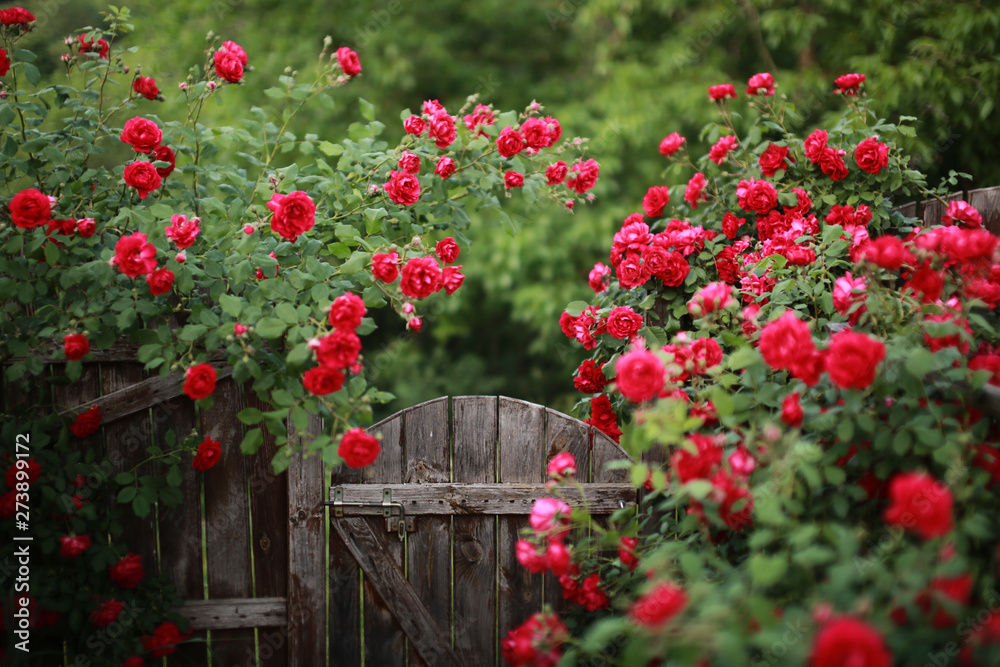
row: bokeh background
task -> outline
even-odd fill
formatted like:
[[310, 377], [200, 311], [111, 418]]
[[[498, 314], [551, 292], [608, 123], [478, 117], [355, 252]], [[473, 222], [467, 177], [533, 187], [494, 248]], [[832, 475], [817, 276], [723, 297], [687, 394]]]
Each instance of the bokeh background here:
[[[698, 150], [707, 150], [697, 133], [715, 115], [705, 89], [714, 83], [734, 83], [742, 96], [748, 76], [764, 70], [774, 74], [780, 93], [808, 112], [799, 122], [806, 131], [822, 125], [825, 115], [843, 103], [832, 91], [834, 77], [847, 72], [864, 72], [878, 111], [887, 118], [916, 115], [918, 134], [907, 148], [934, 185], [952, 169], [974, 175], [972, 187], [1000, 184], [1000, 125], [995, 114], [1000, 92], [1000, 2], [789, 0], [458, 0], [319, 3], [303, 0], [130, 0], [135, 30], [116, 45], [136, 49], [125, 57], [155, 78], [167, 99], [155, 111], [163, 119], [183, 115], [183, 98], [176, 86], [201, 59], [209, 31], [243, 45], [254, 69], [241, 85], [216, 96], [201, 118], [208, 125], [236, 123], [288, 67], [310, 77], [325, 35], [358, 51], [364, 74], [336, 93], [337, 107], [306, 109], [290, 129], [337, 141], [358, 116], [358, 97], [372, 102], [391, 142], [402, 135], [399, 112], [434, 97], [454, 111], [473, 93], [502, 109], [521, 109], [535, 99], [562, 122], [565, 135], [586, 137], [602, 168], [593, 204], [570, 213], [554, 203], [529, 207], [510, 201], [513, 225], [487, 215], [475, 217], [460, 258], [468, 278], [455, 296], [435, 300], [423, 332], [403, 335], [403, 323], [390, 313], [365, 343], [369, 370], [377, 383], [399, 397], [382, 414], [443, 394], [502, 393], [569, 411], [576, 400], [571, 378], [581, 353], [562, 336], [556, 321], [566, 302], [589, 297], [585, 276], [595, 261], [606, 261], [611, 236], [651, 184], [683, 185], [688, 177], [657, 153], [659, 139], [673, 131], [681, 131]], [[63, 37], [86, 25], [101, 25], [101, 0], [46, 0], [25, 4], [40, 20], [28, 44], [50, 68], [44, 75], [59, 80]], [[288, 163], [304, 157], [289, 152]]]

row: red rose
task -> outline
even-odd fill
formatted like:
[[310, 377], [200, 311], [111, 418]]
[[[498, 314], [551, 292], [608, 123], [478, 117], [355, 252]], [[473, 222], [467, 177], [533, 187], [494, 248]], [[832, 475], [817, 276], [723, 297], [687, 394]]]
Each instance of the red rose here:
[[439, 176], [443, 179], [447, 179], [456, 172], [456, 166], [454, 161], [451, 157], [441, 156], [437, 162], [434, 170], [434, 174]]
[[834, 93], [841, 93], [847, 95], [855, 95], [858, 91], [860, 84], [866, 80], [866, 75], [857, 73], [849, 73], [837, 77], [834, 82], [838, 89]]
[[81, 536], [63, 536], [59, 538], [60, 544], [60, 556], [67, 559], [73, 559], [79, 556], [91, 546], [91, 538], [85, 534]]
[[523, 122], [519, 130], [524, 142], [528, 147], [536, 150], [547, 147], [549, 138], [548, 127], [544, 120], [536, 117], [530, 117]]
[[688, 262], [680, 252], [670, 252], [664, 268], [655, 274], [663, 283], [665, 286], [672, 287], [680, 286], [686, 279], [690, 271], [690, 266]]
[[191, 633], [181, 634], [177, 626], [172, 623], [162, 623], [156, 628], [151, 636], [145, 636], [141, 638], [143, 648], [155, 658], [164, 657], [173, 653], [176, 649], [176, 645], [186, 640]]
[[867, 667], [892, 667], [892, 656], [887, 649], [881, 635], [867, 624], [855, 618], [846, 616], [833, 618], [826, 623], [815, 637], [809, 658], [809, 667], [846, 667], [857, 665]]
[[165, 233], [166, 237], [174, 241], [179, 249], [185, 249], [191, 246], [194, 242], [200, 231], [200, 219], [196, 217], [189, 219], [184, 215], [173, 215], [171, 219], [171, 225], [165, 228]]
[[566, 178], [568, 171], [567, 165], [564, 160], [560, 160], [551, 164], [547, 167], [545, 172], [547, 185], [554, 185], [562, 183]]
[[500, 133], [496, 141], [498, 151], [504, 158], [509, 158], [519, 153], [523, 150], [525, 145], [524, 140], [520, 132], [511, 127], [506, 127]]
[[848, 175], [848, 170], [844, 162], [843, 157], [846, 153], [846, 151], [828, 146], [822, 149], [816, 162], [819, 165], [822, 172], [833, 180], [841, 180]]
[[395, 280], [399, 273], [399, 268], [398, 264], [399, 258], [398, 254], [394, 251], [387, 253], [377, 253], [373, 255], [372, 260], [373, 265], [372, 270], [372, 274], [374, 278], [383, 282], [391, 283]]
[[734, 239], [738, 237], [738, 229], [746, 222], [744, 218], [739, 218], [734, 214], [728, 212], [724, 214], [722, 224], [722, 229], [727, 238]]
[[686, 141], [685, 137], [676, 132], [673, 132], [662, 139], [659, 145], [659, 152], [663, 155], [668, 157], [674, 154]]
[[[769, 73], [758, 73], [749, 78], [747, 84], [746, 93], [755, 96], [759, 95], [768, 96], [774, 95], [774, 81], [773, 76]], [[760, 91], [763, 89], [762, 94]]]
[[148, 284], [151, 295], [156, 296], [164, 294], [171, 290], [174, 280], [174, 273], [170, 270], [166, 268], [160, 268], [147, 275], [146, 280]]
[[141, 556], [132, 553], [128, 553], [113, 565], [108, 568], [109, 575], [112, 581], [120, 587], [124, 589], [130, 589], [135, 588], [142, 579], [144, 575]]
[[463, 115], [463, 121], [466, 127], [470, 132], [480, 128], [477, 133], [480, 136], [488, 136], [480, 126], [492, 125], [495, 124], [495, 114], [490, 106], [481, 104], [477, 104], [472, 114]]
[[685, 189], [684, 200], [690, 205], [692, 209], [696, 209], [698, 205], [698, 201], [704, 198], [703, 193], [703, 189], [707, 182], [704, 173], [698, 172], [690, 179]]
[[864, 259], [883, 268], [891, 270], [899, 270], [904, 263], [911, 263], [914, 259], [912, 254], [905, 246], [902, 240], [894, 236], [883, 236], [871, 240], [866, 244], [863, 250]]
[[95, 405], [79, 415], [71, 426], [70, 429], [74, 436], [82, 439], [88, 437], [98, 430], [102, 419], [100, 407]]
[[382, 186], [391, 200], [400, 205], [411, 205], [417, 202], [420, 197], [421, 190], [419, 180], [417, 176], [394, 170], [390, 172], [390, 180]]
[[120, 137], [122, 141], [132, 146], [136, 152], [148, 153], [157, 147], [162, 142], [162, 132], [155, 122], [141, 117], [134, 117], [126, 122]]
[[789, 310], [783, 313], [781, 317], [767, 324], [763, 329], [760, 336], [759, 347], [764, 360], [768, 365], [777, 370], [790, 370], [806, 362], [816, 352], [809, 325], [798, 319], [793, 311]]
[[795, 162], [794, 158], [789, 155], [789, 148], [785, 146], [781, 146], [771, 143], [758, 159], [758, 163], [761, 169], [762, 173], [765, 177], [773, 177], [777, 171], [787, 169], [786, 161]]
[[[108, 59], [110, 48], [110, 46], [107, 41], [102, 38], [97, 40], [96, 47], [100, 59]], [[87, 41], [82, 33], [78, 37], [81, 53], [88, 53], [95, 50], [95, 44], [93, 39]]]
[[26, 26], [36, 20], [35, 16], [29, 11], [21, 7], [14, 7], [0, 10], [0, 24], [11, 26]]
[[118, 240], [115, 247], [115, 255], [111, 260], [113, 264], [117, 265], [120, 271], [126, 275], [133, 278], [150, 273], [156, 269], [156, 248], [148, 242], [145, 234], [138, 232], [123, 237]]
[[7, 52], [2, 48], [0, 48], [0, 77], [5, 76], [8, 72], [10, 68], [11, 63], [7, 55]]
[[503, 658], [514, 667], [551, 667], [561, 660], [561, 648], [569, 636], [567, 628], [559, 619], [558, 615], [554, 613], [547, 614], [538, 612], [518, 627], [510, 631], [500, 644]]
[[224, 49], [239, 59], [241, 63], [245, 68], [248, 64], [248, 56], [244, 49], [238, 44], [232, 41], [224, 41], [221, 46]]
[[84, 218], [76, 220], [76, 230], [80, 237], [84, 238], [88, 238], [96, 232], [96, 221], [92, 218]]
[[665, 626], [673, 618], [683, 610], [687, 603], [688, 599], [683, 589], [669, 582], [665, 582], [658, 585], [635, 601], [629, 611], [630, 618], [640, 625], [648, 628], [659, 629]]
[[954, 626], [958, 620], [947, 610], [954, 605], [968, 606], [972, 585], [972, 577], [967, 573], [953, 577], [938, 577], [932, 580], [929, 588], [918, 595], [916, 603], [926, 614], [933, 614], [932, 621], [933, 626], [937, 628], [948, 628]]
[[725, 135], [718, 140], [710, 149], [708, 158], [717, 164], [721, 165], [726, 156], [740, 144], [735, 135]]
[[303, 376], [303, 384], [307, 391], [315, 395], [324, 395], [338, 391], [342, 388], [344, 381], [344, 373], [340, 370], [321, 365], [306, 371]]
[[929, 539], [945, 535], [951, 531], [953, 524], [952, 512], [953, 497], [949, 488], [926, 473], [909, 472], [895, 475], [890, 481], [889, 487], [890, 505], [885, 512], [885, 519], [889, 524], [898, 525], [906, 529], [915, 531], [925, 539]]
[[785, 397], [782, 403], [781, 420], [789, 426], [797, 427], [802, 424], [804, 417], [804, 412], [800, 404], [800, 396], [798, 392], [793, 392]]
[[643, 197], [642, 206], [647, 217], [658, 217], [663, 214], [664, 209], [670, 200], [669, 188], [666, 186], [651, 186]]
[[403, 268], [400, 288], [404, 295], [413, 298], [424, 298], [435, 292], [440, 288], [441, 272], [437, 261], [433, 257], [425, 256], [410, 259]]
[[600, 394], [599, 396], [592, 398], [590, 403], [591, 409], [591, 417], [584, 422], [595, 427], [610, 437], [617, 443], [621, 435], [621, 432], [617, 424], [617, 417], [612, 408], [611, 409], [610, 398], [605, 394]]
[[123, 605], [121, 601], [115, 599], [111, 599], [102, 602], [94, 609], [90, 615], [90, 620], [95, 627], [102, 628], [107, 627], [117, 619], [123, 609]]
[[299, 235], [313, 228], [315, 222], [316, 206], [308, 194], [302, 191], [294, 191], [286, 195], [274, 194], [266, 206], [273, 212], [271, 228], [283, 238], [292, 242], [296, 240]]
[[48, 222], [51, 216], [51, 203], [48, 197], [36, 189], [26, 189], [21, 191], [10, 200], [9, 209], [14, 225], [21, 228], [30, 228], [42, 225]]
[[515, 544], [515, 554], [518, 561], [527, 571], [535, 574], [539, 574], [544, 572], [550, 567], [546, 553], [530, 542], [520, 538]]
[[615, 366], [616, 384], [618, 391], [629, 400], [637, 403], [652, 399], [662, 390], [665, 380], [665, 371], [664, 364], [656, 354], [647, 350], [635, 349], [619, 357]]
[[702, 317], [716, 311], [732, 307], [738, 305], [732, 295], [732, 286], [724, 282], [711, 282], [697, 291], [688, 302], [687, 309], [694, 317]]
[[740, 181], [737, 188], [738, 204], [744, 210], [762, 215], [776, 207], [778, 203], [776, 190], [770, 182], [762, 180], [752, 179]]
[[133, 81], [133, 88], [134, 92], [150, 100], [156, 100], [159, 94], [159, 90], [155, 81], [152, 77], [140, 76]]
[[121, 663], [120, 667], [143, 667], [143, 661], [141, 657], [135, 656], [131, 656]]
[[352, 78], [361, 73], [362, 67], [357, 53], [348, 47], [339, 47], [336, 53], [338, 62], [345, 75]]
[[964, 223], [960, 226], [971, 229], [977, 229], [982, 227], [982, 217], [979, 211], [964, 200], [948, 201], [947, 208], [942, 218], [942, 224], [947, 225], [952, 225], [958, 223]]
[[599, 164], [592, 158], [585, 161], [581, 160], [574, 164], [571, 170], [573, 176], [566, 181], [567, 188], [575, 191], [580, 194], [584, 194], [594, 186], [599, 176]]
[[162, 183], [162, 178], [150, 162], [142, 161], [135, 161], [126, 166], [124, 170], [124, 181], [128, 185], [137, 189], [140, 199], [145, 199], [150, 192], [160, 187]]
[[854, 153], [854, 158], [860, 169], [871, 174], [877, 174], [884, 168], [888, 166], [888, 146], [878, 141], [878, 136], [870, 137], [860, 142], [857, 146]]
[[183, 386], [183, 390], [186, 395], [193, 400], [199, 400], [207, 397], [213, 393], [217, 382], [217, 374], [216, 369], [207, 363], [201, 363], [188, 368], [185, 373], [185, 380]]
[[429, 137], [435, 140], [435, 145], [440, 149], [445, 149], [453, 143], [457, 135], [455, 125], [454, 118], [450, 115], [442, 110], [431, 118], [428, 129]]
[[362, 299], [354, 293], [346, 293], [337, 297], [330, 306], [328, 318], [330, 325], [336, 328], [354, 331], [359, 326], [366, 312], [366, 307]]
[[420, 157], [410, 151], [404, 151], [398, 162], [398, 168], [402, 171], [409, 174], [417, 174], [420, 170]]
[[610, 335], [616, 338], [628, 340], [637, 334], [642, 325], [642, 316], [637, 313], [630, 307], [615, 307], [610, 311], [607, 321], [607, 330]]
[[735, 99], [737, 98], [737, 93], [733, 84], [720, 84], [711, 86], [708, 89], [709, 98], [713, 101], [718, 101], [723, 100], [728, 97]]
[[362, 468], [374, 462], [380, 452], [379, 440], [365, 432], [362, 428], [354, 428], [344, 433], [338, 448], [338, 454], [347, 466], [353, 468]]
[[838, 314], [849, 317], [849, 322], [853, 325], [865, 311], [867, 283], [863, 277], [854, 277], [848, 272], [843, 276], [836, 279], [832, 294], [832, 302]]
[[804, 153], [809, 160], [814, 163], [818, 162], [823, 151], [827, 147], [828, 135], [827, 131], [816, 129], [804, 141]]
[[639, 539], [635, 537], [621, 537], [619, 544], [618, 555], [623, 565], [631, 571], [635, 569], [639, 562], [637, 557], [635, 551], [639, 543]]
[[349, 367], [356, 361], [361, 350], [361, 341], [354, 331], [350, 330], [337, 329], [318, 340], [319, 344], [315, 349], [316, 358], [319, 364], [335, 369], [341, 369]]
[[85, 335], [81, 334], [69, 334], [64, 337], [64, 353], [67, 359], [71, 361], [76, 361], [82, 358], [91, 351], [89, 341]]
[[524, 183], [524, 175], [518, 172], [511, 170], [506, 170], [504, 180], [505, 188], [509, 189], [517, 187], [522, 187]]
[[437, 242], [435, 248], [436, 254], [441, 261], [446, 264], [450, 264], [456, 261], [460, 252], [460, 248], [453, 237], [449, 236]]
[[230, 83], [239, 83], [243, 77], [244, 73], [244, 64], [239, 56], [224, 48], [221, 48], [214, 53], [214, 61], [215, 71], [218, 77]]
[[606, 290], [609, 282], [605, 279], [611, 274], [611, 269], [602, 263], [598, 261], [588, 274], [588, 284], [596, 293], [600, 293]]
[[464, 281], [465, 275], [461, 273], [462, 265], [455, 265], [453, 266], [447, 266], [442, 269], [442, 276], [441, 281], [442, 287], [449, 296], [460, 288]]
[[404, 122], [404, 131], [409, 134], [417, 135], [418, 136], [422, 134], [426, 127], [426, 122], [420, 116], [414, 115], [410, 115]]
[[160, 175], [161, 179], [168, 177], [174, 171], [176, 164], [176, 157], [173, 151], [170, 147], [161, 144], [152, 150], [151, 155], [154, 161], [166, 162], [168, 165], [164, 167], [156, 167], [156, 172]]
[[621, 286], [625, 289], [630, 289], [644, 285], [649, 279], [651, 275], [649, 268], [641, 260], [641, 256], [637, 253], [630, 252], [626, 254], [625, 258], [616, 266], [616, 275]]
[[192, 468], [201, 471], [205, 471], [215, 466], [221, 458], [221, 450], [220, 443], [207, 436], [203, 440], [199, 445], [196, 454], [192, 461]]
[[577, 368], [577, 373], [574, 377], [574, 386], [580, 391], [587, 394], [596, 393], [602, 391], [608, 382], [607, 378], [603, 375], [603, 363], [599, 364], [592, 360], [586, 360]]

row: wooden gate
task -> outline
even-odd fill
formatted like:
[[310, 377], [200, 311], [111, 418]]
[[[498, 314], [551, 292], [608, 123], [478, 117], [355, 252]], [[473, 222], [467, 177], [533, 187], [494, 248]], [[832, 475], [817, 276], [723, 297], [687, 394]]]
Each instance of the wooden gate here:
[[544, 483], [546, 460], [560, 451], [570, 451], [577, 459], [584, 498], [594, 514], [607, 514], [636, 501], [636, 489], [626, 482], [624, 471], [605, 471], [605, 462], [626, 457], [615, 443], [588, 425], [542, 406], [504, 397], [471, 396], [436, 399], [402, 411], [368, 429], [382, 436], [382, 452], [374, 465], [361, 471], [339, 470], [332, 476], [330, 517], [331, 599], [329, 644], [331, 664], [340, 665], [377, 665], [498, 665], [498, 641], [546, 602], [557, 607], [561, 602], [557, 581], [528, 573], [516, 562], [514, 544], [535, 499], [547, 494]]

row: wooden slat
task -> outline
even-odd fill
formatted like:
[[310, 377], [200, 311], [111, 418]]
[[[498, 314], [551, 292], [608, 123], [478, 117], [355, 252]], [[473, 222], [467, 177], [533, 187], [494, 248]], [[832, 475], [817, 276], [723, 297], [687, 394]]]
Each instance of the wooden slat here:
[[[921, 203], [922, 213], [922, 219], [925, 227], [941, 225], [941, 219], [946, 209], [947, 204], [935, 199], [931, 200], [926, 200]], [[963, 192], [956, 192], [943, 197], [945, 202], [963, 199], [964, 197]]]
[[[335, 530], [330, 530], [329, 595], [329, 623], [327, 634], [331, 667], [361, 667], [361, 591], [359, 566]], [[362, 478], [361, 470], [340, 466], [334, 470], [331, 476], [331, 484], [359, 483]], [[328, 509], [328, 516], [333, 517]]]
[[[113, 369], [120, 366], [129, 367], [128, 382], [117, 382], [115, 390], [106, 390], [103, 396], [70, 407], [60, 406], [61, 414], [65, 416], [77, 415], [95, 405], [100, 407], [102, 415], [102, 424], [110, 424], [120, 419], [146, 410], [165, 401], [183, 394], [184, 374], [179, 372], [162, 377], [143, 379], [142, 364], [135, 363], [122, 365], [114, 364], [104, 366]], [[228, 377], [233, 373], [231, 367], [216, 365], [218, 382]]]
[[[316, 454], [306, 458], [301, 454], [302, 444], [296, 435], [290, 435], [289, 441], [295, 448], [288, 471], [288, 581], [287, 586], [288, 648], [288, 663], [292, 665], [323, 665], [325, 661], [325, 565], [324, 544], [326, 539], [323, 507], [324, 476], [322, 459]], [[317, 416], [311, 416], [308, 427], [309, 433], [319, 433], [322, 429], [322, 422]], [[294, 427], [289, 423], [289, 434], [294, 433]]]
[[967, 201], [981, 213], [983, 220], [983, 226], [992, 233], [1000, 235], [1000, 186], [996, 186], [989, 188], [985, 188], [969, 191]]
[[[496, 663], [498, 640], [496, 633], [496, 519], [492, 517], [470, 517], [456, 516], [453, 521], [454, 598], [453, 603], [454, 651], [468, 664], [473, 664], [469, 656], [475, 656], [475, 663], [490, 666]], [[456, 483], [492, 483], [496, 482], [497, 398], [490, 396], [470, 396], [452, 398], [453, 462], [453, 478]]]
[[[254, 595], [258, 598], [282, 598], [283, 604], [287, 594], [288, 550], [288, 499], [286, 474], [276, 475], [270, 462], [277, 450], [274, 436], [264, 428], [264, 441], [255, 455], [247, 458], [249, 482], [254, 580]], [[286, 612], [282, 606], [282, 620], [278, 625], [258, 632], [260, 667], [286, 667], [288, 663]], [[248, 385], [244, 390], [244, 401], [247, 406], [269, 411], [273, 407], [260, 400]]]
[[[331, 499], [334, 488], [341, 488], [344, 493], [344, 514], [348, 516], [365, 515], [381, 515], [382, 509], [377, 506], [355, 507], [348, 503], [357, 502], [378, 504], [382, 502], [384, 490], [389, 489], [393, 501], [403, 504], [407, 516], [474, 515], [529, 515], [535, 499], [552, 494], [543, 483], [527, 484], [520, 483], [492, 484], [433, 483], [428, 484], [347, 484], [331, 487]], [[583, 496], [593, 514], [610, 514], [620, 508], [619, 502], [634, 503], [636, 491], [629, 483], [582, 483]], [[559, 495], [571, 505], [582, 504], [578, 489], [567, 486], [559, 489]], [[418, 520], [416, 524], [418, 533], [424, 529], [425, 524]]]
[[[402, 627], [394, 617], [391, 603], [383, 599], [366, 572], [364, 579], [364, 625], [363, 648], [366, 665], [404, 665], [406, 654], [406, 637]], [[366, 482], [402, 483], [405, 459], [403, 435], [403, 417], [405, 411], [371, 429], [382, 435], [381, 452], [374, 464], [363, 469], [363, 477]], [[395, 565], [401, 572], [404, 566], [402, 541], [394, 538], [384, 541], [385, 563]], [[380, 518], [357, 519], [366, 522], [368, 532], [386, 532], [384, 520]]]
[[[408, 535], [406, 542], [407, 578], [415, 592], [427, 609], [436, 626], [444, 633], [442, 637], [450, 649], [451, 623], [451, 522], [449, 516], [426, 516], [419, 519], [416, 531]], [[428, 402], [407, 411], [403, 424], [407, 458], [405, 480], [415, 491], [434, 482], [450, 482], [449, 400], [445, 397]], [[421, 657], [416, 638], [409, 637], [409, 664], [419, 667], [427, 664]], [[368, 485], [377, 490], [378, 486]]]
[[910, 202], [901, 206], [897, 209], [903, 216], [911, 218], [918, 217], [917, 202]]
[[625, 484], [630, 486], [628, 469], [607, 470], [606, 466], [609, 462], [619, 460], [630, 460], [631, 458], [621, 447], [599, 429], [593, 428], [593, 481], [600, 483]]
[[[446, 632], [437, 626], [423, 602], [403, 575], [399, 565], [390, 554], [389, 546], [393, 538], [384, 531], [375, 529], [367, 518], [354, 517], [344, 519], [333, 524], [344, 543], [358, 562], [366, 576], [366, 584], [370, 585], [387, 604], [387, 608], [400, 624], [425, 663], [433, 667], [460, 664], [448, 645]], [[403, 664], [403, 656], [398, 654], [385, 661], [370, 664], [381, 665]]]
[[205, 600], [187, 600], [178, 612], [190, 619], [193, 630], [203, 630], [245, 629], [261, 626], [277, 626], [286, 624], [286, 599], [282, 597], [260, 597], [256, 598], [220, 598]]
[[[504, 483], [538, 483], [544, 481], [544, 465], [545, 409], [540, 406], [501, 396], [498, 400], [498, 424], [499, 482]], [[515, 553], [515, 545], [521, 528], [528, 525], [527, 517], [499, 517], [498, 559], [499, 563], [498, 612], [499, 636], [501, 640], [513, 629], [534, 613], [540, 610], [543, 600], [541, 575], [531, 574], [518, 563]]]
[[[204, 473], [207, 571], [209, 598], [252, 598], [250, 543], [250, 530], [245, 461], [239, 447], [243, 434], [242, 425], [234, 417], [242, 408], [241, 390], [232, 380], [226, 380], [218, 383], [214, 392], [212, 407], [201, 414], [202, 433], [221, 444], [221, 457], [218, 463]], [[253, 630], [218, 630], [211, 633], [210, 648], [213, 659], [221, 664], [243, 664], [255, 658], [254, 635]]]

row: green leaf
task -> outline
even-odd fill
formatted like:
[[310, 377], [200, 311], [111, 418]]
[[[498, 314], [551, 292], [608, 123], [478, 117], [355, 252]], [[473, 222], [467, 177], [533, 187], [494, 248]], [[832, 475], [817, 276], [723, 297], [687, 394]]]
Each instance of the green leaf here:
[[171, 466], [166, 476], [167, 484], [172, 487], [179, 487], [183, 481], [183, 476], [178, 465], [175, 464]]
[[290, 303], [284, 302], [279, 304], [275, 309], [275, 314], [284, 322], [291, 325], [298, 323], [299, 319], [294, 306]]
[[234, 318], [238, 318], [242, 310], [243, 302], [240, 298], [229, 294], [224, 294], [219, 296], [219, 302], [224, 313]]
[[263, 431], [259, 428], [248, 430], [241, 443], [240, 448], [241, 452], [246, 455], [251, 455], [255, 454], [263, 442]]
[[199, 324], [191, 324], [184, 327], [178, 336], [179, 340], [187, 342], [191, 342], [199, 340], [204, 336], [208, 329], [206, 326]]
[[256, 325], [255, 330], [257, 334], [264, 338], [271, 339], [279, 338], [284, 332], [286, 328], [286, 324], [282, 320], [272, 317], [261, 319]]
[[935, 362], [933, 353], [922, 347], [915, 347], [910, 350], [904, 363], [904, 368], [912, 375], [917, 378], [922, 378], [935, 367]]
[[749, 558], [749, 572], [755, 586], [767, 587], [781, 580], [787, 570], [787, 554], [783, 552], [774, 555], [754, 554]]
[[375, 112], [374, 105], [363, 98], [359, 98], [359, 102], [361, 117], [372, 123], [375, 119]]
[[237, 415], [238, 419], [244, 424], [249, 425], [254, 425], [259, 423], [263, 418], [263, 414], [258, 408], [248, 407], [240, 411]]
[[579, 317], [582, 313], [582, 312], [590, 305], [583, 301], [572, 301], [563, 310], [573, 317]]
[[135, 473], [130, 471], [126, 472], [118, 473], [114, 478], [114, 483], [121, 485], [130, 484], [134, 481], [135, 477]]
[[121, 488], [117, 495], [117, 502], [122, 503], [129, 503], [136, 497], [137, 491], [137, 486], [132, 485]]

